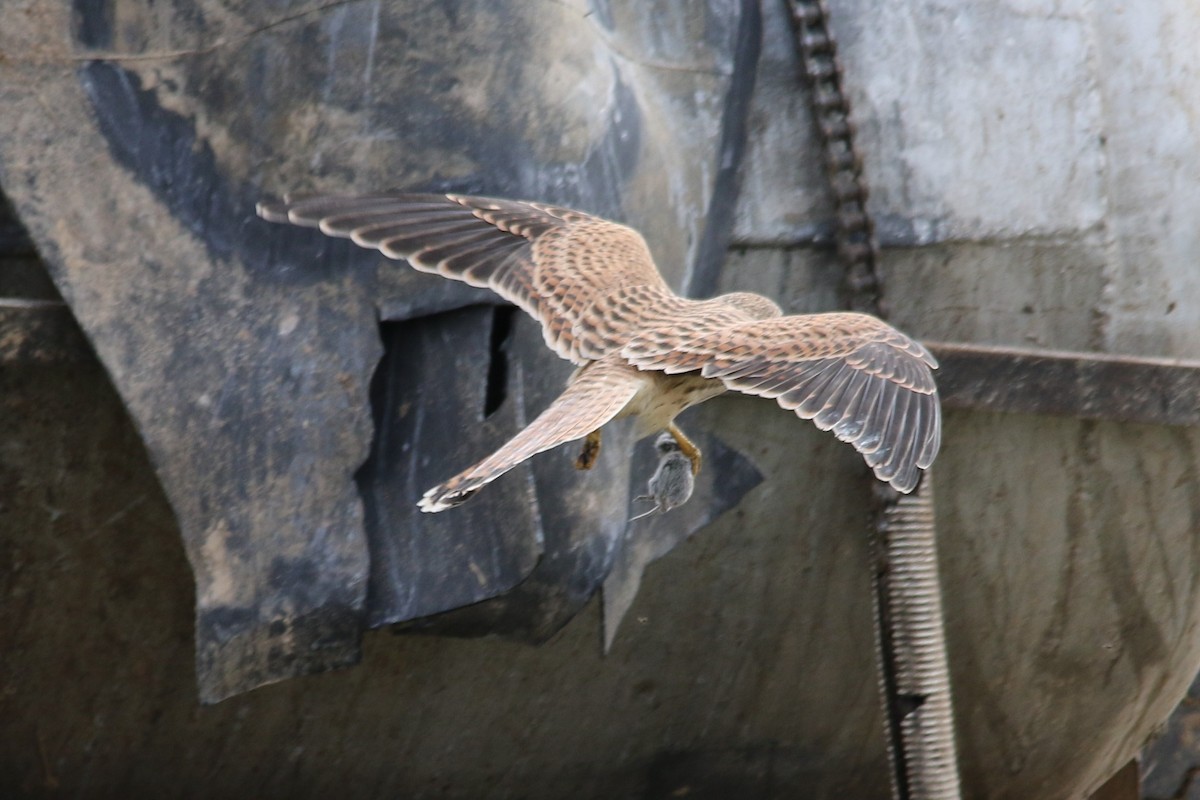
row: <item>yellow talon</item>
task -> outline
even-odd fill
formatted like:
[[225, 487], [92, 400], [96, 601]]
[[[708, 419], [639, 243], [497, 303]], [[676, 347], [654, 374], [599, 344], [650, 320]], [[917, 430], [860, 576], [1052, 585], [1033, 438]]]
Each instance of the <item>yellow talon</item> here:
[[583, 446], [575, 462], [575, 468], [579, 470], [589, 470], [593, 468], [598, 458], [601, 446], [601, 431], [598, 429], [588, 434], [584, 440]]
[[692, 473], [694, 477], [700, 472], [702, 460], [702, 454], [699, 448], [672, 422], [666, 429], [672, 435], [679, 447], [681, 452], [689, 459], [692, 465]]

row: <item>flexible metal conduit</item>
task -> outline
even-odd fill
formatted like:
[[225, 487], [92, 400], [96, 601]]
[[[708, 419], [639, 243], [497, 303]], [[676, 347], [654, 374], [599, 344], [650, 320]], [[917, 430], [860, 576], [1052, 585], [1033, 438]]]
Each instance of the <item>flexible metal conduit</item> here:
[[932, 474], [927, 471], [916, 494], [891, 496], [882, 502], [876, 521], [876, 625], [881, 693], [888, 722], [894, 796], [915, 800], [957, 800], [961, 797], [952, 706], [937, 561]]

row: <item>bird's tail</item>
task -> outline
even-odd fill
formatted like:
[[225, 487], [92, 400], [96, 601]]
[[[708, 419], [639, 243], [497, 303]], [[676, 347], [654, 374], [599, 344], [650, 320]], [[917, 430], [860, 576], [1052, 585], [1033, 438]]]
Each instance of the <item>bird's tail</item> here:
[[539, 417], [493, 454], [447, 481], [427, 491], [418, 504], [423, 512], [438, 512], [460, 504], [484, 486], [532, 456], [561, 444], [579, 439], [598, 429], [622, 411], [645, 381], [637, 371], [618, 361], [601, 360], [590, 364], [578, 372], [566, 389]]

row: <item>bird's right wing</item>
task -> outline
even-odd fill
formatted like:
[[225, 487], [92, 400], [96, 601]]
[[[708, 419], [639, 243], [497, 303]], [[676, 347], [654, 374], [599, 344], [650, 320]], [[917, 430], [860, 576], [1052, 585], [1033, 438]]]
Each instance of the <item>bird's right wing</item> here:
[[407, 260], [414, 268], [490, 289], [526, 311], [541, 324], [546, 343], [561, 356], [578, 364], [602, 354], [581, 355], [575, 327], [588, 319], [592, 302], [624, 287], [643, 286], [655, 293], [672, 294], [658, 271], [642, 236], [631, 228], [580, 212], [537, 203], [456, 195], [394, 194], [389, 195], [288, 197], [283, 202], [258, 204], [258, 214], [267, 220], [318, 228], [327, 235], [348, 238], [363, 247], [378, 249], [389, 258]]
[[860, 452], [877, 477], [903, 492], [910, 492], [918, 483], [920, 472], [933, 464], [941, 442], [941, 411], [932, 372], [937, 362], [923, 346], [875, 317], [854, 313], [829, 313], [760, 319], [717, 328], [693, 324], [683, 316], [672, 325], [646, 331], [623, 347], [621, 354], [636, 367], [672, 373], [699, 371], [702, 376], [721, 380], [729, 390], [776, 399], [779, 405], [831, 432]]

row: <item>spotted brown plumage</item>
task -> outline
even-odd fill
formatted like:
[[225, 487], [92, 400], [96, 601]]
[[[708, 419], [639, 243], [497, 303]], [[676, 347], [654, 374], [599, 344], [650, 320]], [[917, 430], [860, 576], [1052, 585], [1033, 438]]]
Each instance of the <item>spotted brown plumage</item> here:
[[681, 411], [728, 390], [767, 397], [857, 448], [877, 477], [904, 493], [912, 490], [936, 456], [941, 440], [940, 408], [932, 372], [937, 363], [925, 347], [874, 317], [853, 312], [784, 316], [777, 305], [761, 295], [735, 292], [705, 301], [675, 295], [662, 278], [641, 235], [633, 229], [577, 211], [536, 203], [455, 195], [381, 194], [358, 196], [314, 196], [258, 205], [264, 219], [313, 227], [407, 262], [417, 269], [491, 289], [538, 320], [548, 347], [579, 366], [562, 395], [542, 414], [494, 454], [426, 493], [419, 503], [426, 512], [453, 507], [524, 460], [560, 444], [587, 437], [590, 457], [581, 464], [593, 463], [600, 427], [613, 418], [636, 415], [639, 438], [666, 429], [698, 471], [701, 454], [672, 422]]

